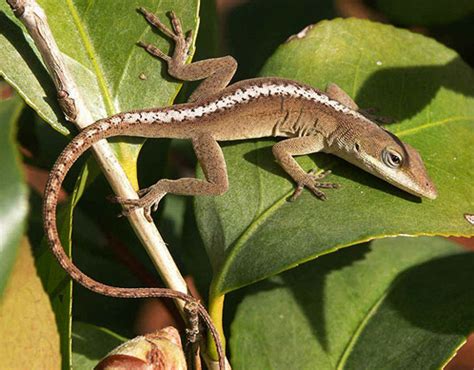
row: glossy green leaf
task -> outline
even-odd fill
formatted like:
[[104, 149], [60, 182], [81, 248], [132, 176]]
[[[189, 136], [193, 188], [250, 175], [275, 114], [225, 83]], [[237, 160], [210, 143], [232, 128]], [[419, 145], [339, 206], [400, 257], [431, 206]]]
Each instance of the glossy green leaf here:
[[[166, 22], [166, 12], [174, 10], [181, 19], [185, 30], [196, 29], [198, 22], [198, 0], [170, 0], [96, 1], [77, 0], [65, 1], [43, 0], [38, 2], [44, 9], [48, 17], [48, 21], [56, 41], [75, 80], [88, 108], [91, 112], [94, 119], [104, 118], [116, 113], [134, 109], [167, 105], [173, 101], [180, 87], [178, 83], [167, 77], [162, 71], [164, 65], [135, 44], [139, 40], [154, 43], [165, 52], [169, 51], [170, 43], [161, 33], [155, 32], [136, 10], [139, 7], [144, 7], [154, 12]], [[55, 128], [63, 133], [67, 133], [71, 126], [65, 124], [55, 99], [56, 95], [52, 82], [45, 69], [29, 36], [25, 36], [19, 23], [5, 2], [0, 2], [0, 44], [3, 53], [0, 62], [0, 73], [36, 111], [39, 115]], [[118, 155], [128, 174], [134, 177], [136, 159], [141, 146], [134, 144], [122, 144], [115, 147]]]
[[86, 370], [93, 369], [97, 364], [107, 353], [127, 340], [127, 339], [120, 336], [107, 329], [93, 325], [79, 322], [73, 322], [73, 332], [72, 336], [73, 340], [73, 369], [78, 370]]
[[444, 239], [423, 237], [386, 239], [331, 254], [260, 283], [252, 287], [239, 306], [231, 330], [231, 360], [234, 369], [415, 369], [441, 368], [453, 355], [474, 328], [474, 293], [471, 286], [474, 279], [474, 253], [467, 253], [460, 247]]
[[24, 232], [24, 225], [27, 212], [27, 189], [24, 182], [16, 140], [16, 124], [23, 106], [21, 100], [16, 97], [6, 100], [0, 100], [0, 171], [2, 178], [0, 182], [0, 269], [0, 294], [2, 293], [8, 278], [11, 269], [15, 259], [20, 239]]
[[[136, 45], [137, 40], [152, 42], [167, 52], [170, 44], [160, 33], [156, 33], [136, 10], [139, 7], [146, 7], [165, 21], [167, 11], [176, 10], [186, 30], [195, 28], [198, 22], [197, 1], [180, 0], [176, 1], [141, 0], [127, 1], [107, 1], [93, 2], [82, 0], [61, 1], [43, 0], [38, 2], [46, 12], [50, 26], [56, 41], [65, 58], [66, 64], [70, 69], [86, 102], [88, 108], [96, 120], [115, 113], [132, 109], [160, 106], [171, 103], [180, 86], [170, 79], [165, 80], [161, 72], [162, 64]], [[2, 50], [1, 73], [21, 94], [34, 109], [49, 123], [64, 131], [65, 127], [58, 126], [63, 120], [56, 107], [54, 88], [30, 38], [22, 33], [23, 29], [6, 3], [1, 3], [0, 8], [3, 12], [0, 43]], [[138, 78], [142, 73], [146, 76], [146, 80]]]
[[339, 19], [320, 23], [280, 47], [263, 69], [262, 75], [275, 75], [293, 79], [323, 88], [330, 82], [335, 82], [351, 95], [361, 107], [378, 107], [381, 115], [393, 117], [397, 122], [387, 128], [419, 150], [429, 173], [438, 189], [439, 195], [435, 201], [414, 197], [333, 156], [318, 154], [297, 158], [306, 171], [316, 167], [334, 172], [326, 181], [341, 183], [341, 189], [325, 191], [329, 199], [322, 203], [306, 190], [294, 203], [286, 201], [294, 189], [294, 185], [275, 161], [271, 153], [272, 139], [225, 144], [224, 153], [229, 170], [230, 190], [221, 197], [196, 197], [196, 212], [200, 230], [214, 268], [213, 297], [259, 280], [340, 248], [376, 238], [403, 234], [416, 235], [473, 235], [474, 227], [464, 219], [464, 213], [474, 213], [474, 150], [474, 78], [472, 70], [453, 51], [426, 37], [392, 27], [367, 21]]
[[396, 1], [388, 0], [377, 0], [376, 3], [377, 8], [393, 21], [404, 24], [421, 26], [424, 25], [437, 25], [450, 23], [459, 19], [465, 17], [474, 12], [474, 2], [471, 0], [459, 0], [454, 3], [449, 0], [419, 0], [415, 1], [407, 0], [400, 0]]

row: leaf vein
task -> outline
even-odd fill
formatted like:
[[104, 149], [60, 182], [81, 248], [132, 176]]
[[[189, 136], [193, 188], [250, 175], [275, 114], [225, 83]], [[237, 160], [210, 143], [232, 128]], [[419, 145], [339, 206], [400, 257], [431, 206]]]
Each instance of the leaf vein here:
[[456, 121], [470, 121], [470, 120], [474, 121], [474, 116], [454, 116], [456, 117], [452, 117], [441, 120], [429, 122], [419, 125], [415, 127], [395, 132], [393, 133], [399, 136], [403, 136], [412, 134], [425, 129], [442, 125], [448, 123]]

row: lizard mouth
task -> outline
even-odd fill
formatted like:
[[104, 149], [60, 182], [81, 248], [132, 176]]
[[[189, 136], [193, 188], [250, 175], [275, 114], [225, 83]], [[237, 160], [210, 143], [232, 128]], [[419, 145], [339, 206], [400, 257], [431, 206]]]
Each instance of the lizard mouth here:
[[425, 186], [420, 193], [422, 196], [432, 200], [436, 199], [438, 195], [437, 191], [433, 183], [429, 182], [427, 182], [426, 181]]
[[426, 175], [426, 178], [420, 182], [413, 179], [406, 175], [401, 177], [399, 173], [398, 175], [391, 177], [385, 178], [379, 175], [378, 176], [386, 180], [393, 185], [411, 194], [433, 200], [437, 198], [438, 194], [436, 188], [430, 179]]

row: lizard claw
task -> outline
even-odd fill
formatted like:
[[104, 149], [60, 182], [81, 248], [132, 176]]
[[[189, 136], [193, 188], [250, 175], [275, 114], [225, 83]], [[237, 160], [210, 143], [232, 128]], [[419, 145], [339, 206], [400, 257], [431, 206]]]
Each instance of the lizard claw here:
[[296, 200], [301, 194], [305, 187], [309, 189], [318, 199], [323, 200], [323, 201], [328, 199], [324, 192], [323, 192], [318, 189], [336, 189], [340, 187], [339, 184], [325, 182], [321, 182], [315, 181], [321, 179], [325, 177], [331, 173], [331, 170], [324, 171], [320, 173], [316, 173], [316, 169], [312, 169], [302, 180], [299, 181], [295, 190], [289, 200], [292, 201]]

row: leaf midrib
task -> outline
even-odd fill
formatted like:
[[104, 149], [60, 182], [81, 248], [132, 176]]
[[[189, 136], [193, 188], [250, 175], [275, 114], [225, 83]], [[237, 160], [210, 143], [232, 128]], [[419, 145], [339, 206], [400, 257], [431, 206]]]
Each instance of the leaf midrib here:
[[474, 121], [474, 116], [456, 116], [452, 117], [436, 121], [428, 122], [419, 125], [415, 127], [392, 132], [398, 136], [406, 136], [424, 130], [428, 128], [434, 127], [453, 122], [458, 121]]
[[76, 25], [81, 39], [94, 71], [97, 78], [99, 89], [102, 93], [102, 95], [106, 111], [108, 116], [116, 113], [112, 99], [106, 83], [105, 76], [102, 70], [99, 65], [94, 48], [85, 26], [82, 22], [80, 18], [77, 10], [72, 0], [66, 0], [69, 9], [74, 22]]

